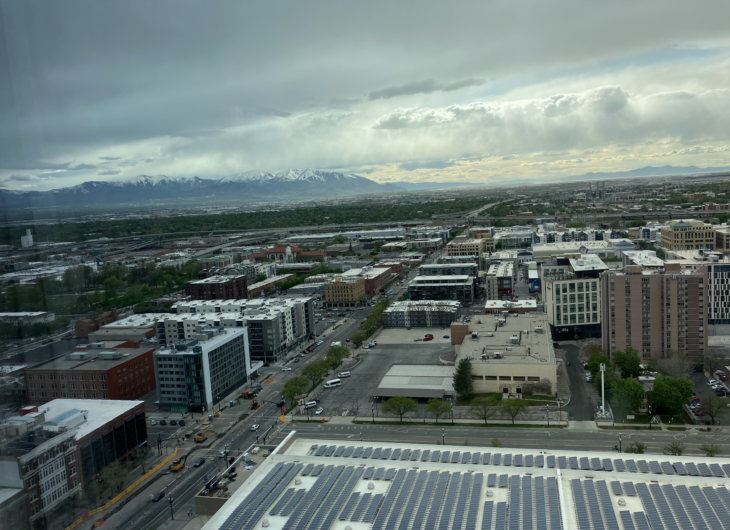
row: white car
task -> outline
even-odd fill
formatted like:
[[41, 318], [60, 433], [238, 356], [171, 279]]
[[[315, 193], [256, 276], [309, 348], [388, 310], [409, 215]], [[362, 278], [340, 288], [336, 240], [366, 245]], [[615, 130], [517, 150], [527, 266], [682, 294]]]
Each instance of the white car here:
[[250, 430], [253, 431], [257, 431], [259, 427], [259, 425], [257, 424], [253, 424], [255, 425], [252, 425]]
[[711, 386], [716, 385], [719, 384], [717, 383], [719, 382], [713, 379], [707, 382], [707, 386], [713, 387]]
[[150, 425], [155, 425], [157, 424], [156, 420], [151, 420]]
[[324, 408], [320, 407], [315, 410], [315, 414], [318, 415], [323, 413], [323, 409]]
[[721, 385], [719, 384], [715, 384], [711, 386], [712, 391], [713, 390], [722, 389], [725, 388]]
[[290, 371], [292, 370], [291, 367], [284, 367], [283, 366], [282, 371]]

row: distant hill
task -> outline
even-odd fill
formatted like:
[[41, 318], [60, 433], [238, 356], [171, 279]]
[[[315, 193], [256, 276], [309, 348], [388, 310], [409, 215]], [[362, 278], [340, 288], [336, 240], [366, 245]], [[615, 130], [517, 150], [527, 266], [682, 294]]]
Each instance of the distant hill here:
[[712, 173], [717, 172], [730, 171], [730, 167], [712, 167], [702, 168], [694, 166], [675, 166], [667, 165], [662, 167], [648, 166], [632, 170], [617, 172], [600, 172], [596, 173], [592, 172], [577, 176], [552, 178], [551, 181], [574, 181], [595, 180], [649, 176], [665, 176], [700, 173]]
[[294, 169], [275, 174], [258, 170], [227, 176], [219, 179], [183, 178], [141, 175], [127, 181], [89, 181], [75, 186], [47, 191], [20, 191], [0, 189], [0, 207], [7, 209], [20, 208], [89, 206], [94, 205], [147, 204], [156, 202], [195, 204], [211, 204], [233, 202], [273, 201], [280, 200], [401, 192], [406, 190], [391, 184], [381, 184], [357, 175], [312, 169]]

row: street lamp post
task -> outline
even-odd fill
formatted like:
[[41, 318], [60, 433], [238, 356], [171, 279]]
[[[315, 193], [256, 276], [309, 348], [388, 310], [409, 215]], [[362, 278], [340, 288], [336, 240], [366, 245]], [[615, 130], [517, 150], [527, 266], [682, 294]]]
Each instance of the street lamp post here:
[[220, 398], [220, 394], [217, 394], [217, 399], [219, 407], [219, 413], [221, 409]]
[[454, 425], [454, 416], [453, 412], [454, 406], [452, 401], [451, 405], [451, 409], [450, 410], [451, 414], [452, 426]]
[[372, 418], [372, 422], [374, 425], [375, 421], [374, 403], [371, 404]]
[[619, 453], [623, 452], [622, 451], [622, 436], [620, 432], [619, 434]]
[[548, 406], [546, 406], [547, 420], [547, 425], [549, 428], [550, 424], [550, 407]]
[[169, 494], [168, 497], [169, 504], [171, 516], [171, 519], [174, 520], [173, 507], [173, 498], [171, 494]]
[[442, 445], [445, 445], [445, 429], [442, 428]]

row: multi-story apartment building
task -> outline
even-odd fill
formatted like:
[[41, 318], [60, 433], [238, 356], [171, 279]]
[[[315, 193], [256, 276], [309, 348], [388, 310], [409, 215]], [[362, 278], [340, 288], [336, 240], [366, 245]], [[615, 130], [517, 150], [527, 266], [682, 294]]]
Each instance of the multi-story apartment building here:
[[244, 274], [231, 276], [212, 276], [202, 279], [189, 282], [185, 286], [186, 295], [191, 297], [194, 300], [212, 300], [243, 299], [248, 298], [247, 283], [247, 276]]
[[376, 268], [369, 266], [367, 266], [360, 269], [348, 269], [341, 277], [348, 278], [360, 278], [364, 279], [365, 293], [369, 296], [377, 295], [389, 281], [393, 277], [389, 268]]
[[364, 304], [366, 294], [365, 283], [365, 279], [361, 277], [337, 277], [325, 286], [325, 303], [326, 307], [356, 307]]
[[567, 340], [588, 337], [597, 337], [601, 335], [601, 303], [600, 274], [609, 268], [595, 254], [570, 254], [555, 259], [555, 265], [543, 264], [541, 283], [543, 299], [548, 321], [555, 340]]
[[395, 301], [384, 311], [385, 327], [440, 327], [449, 326], [460, 317], [462, 305], [458, 302], [442, 300], [438, 301], [425, 300], [421, 301]]
[[178, 303], [171, 308], [179, 314], [162, 316], [158, 322], [158, 341], [164, 345], [171, 344], [178, 340], [191, 338], [198, 325], [212, 328], [225, 327], [238, 328], [248, 326], [248, 337], [251, 357], [255, 360], [267, 362], [277, 362], [289, 351], [313, 337], [315, 321], [314, 312], [314, 299], [307, 297], [295, 298], [267, 300], [227, 300], [218, 302], [208, 301], [191, 301]]
[[623, 272], [611, 271], [603, 273], [601, 280], [603, 329], [602, 333], [603, 351], [608, 354], [631, 347], [638, 351], [643, 358], [661, 358], [671, 351], [678, 351], [690, 356], [700, 358], [706, 354], [708, 345], [707, 274], [705, 270], [682, 269], [678, 263], [667, 263], [663, 270], [648, 270], [636, 265], [625, 267]]
[[421, 265], [418, 269], [419, 276], [438, 276], [461, 275], [478, 276], [479, 268], [477, 262], [465, 263], [432, 264]]
[[119, 343], [109, 342], [82, 346], [74, 352], [39, 364], [25, 370], [26, 394], [29, 403], [40, 404], [59, 398], [82, 399], [99, 399], [122, 400], [139, 399], [156, 388], [152, 359], [155, 345], [150, 343], [131, 342]]
[[446, 247], [448, 256], [452, 257], [463, 256], [476, 256], [480, 258], [485, 251], [484, 247], [485, 243], [485, 239], [464, 239], [462, 240], [455, 240], [450, 242]]
[[143, 401], [104, 401], [89, 399], [57, 399], [44, 404], [42, 408], [28, 407], [21, 409], [21, 416], [7, 418], [1, 426], [4, 442], [0, 447], [0, 458], [3, 472], [11, 472], [10, 464], [13, 459], [19, 467], [19, 484], [27, 497], [29, 520], [32, 528], [38, 523], [38, 519], [44, 519], [47, 526], [49, 513], [68, 497], [80, 494], [84, 485], [92, 481], [102, 468], [132, 451], [147, 444], [146, 420]]
[[245, 384], [252, 372], [248, 341], [248, 327], [227, 328], [222, 326], [216, 329], [199, 326], [190, 339], [180, 340], [169, 346], [156, 351], [154, 355], [155, 373], [158, 380], [158, 397], [159, 407], [163, 410], [174, 412], [203, 411], [211, 410], [214, 404], [224, 399], [240, 385]]
[[713, 250], [716, 243], [716, 236], [712, 225], [693, 219], [679, 220], [670, 222], [668, 226], [661, 229], [661, 246], [669, 250], [691, 250], [702, 249]]
[[722, 256], [726, 259], [715, 261], [708, 261], [702, 268], [706, 270], [708, 279], [707, 284], [707, 310], [708, 324], [714, 326], [725, 326], [730, 325], [730, 262], [726, 256]]
[[499, 300], [513, 297], [513, 292], [515, 263], [510, 261], [505, 261], [492, 264], [487, 272], [485, 278], [486, 300]]
[[471, 305], [474, 300], [476, 292], [476, 277], [465, 275], [450, 275], [448, 276], [416, 276], [410, 283], [408, 287], [408, 294], [410, 299], [414, 301], [427, 300], [452, 300], [461, 302], [465, 306]]

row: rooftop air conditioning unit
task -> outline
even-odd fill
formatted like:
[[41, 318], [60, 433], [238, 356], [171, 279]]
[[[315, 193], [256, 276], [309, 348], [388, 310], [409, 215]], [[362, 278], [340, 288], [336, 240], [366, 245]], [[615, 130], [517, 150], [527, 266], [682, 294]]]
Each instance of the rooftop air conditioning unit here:
[[494, 337], [494, 333], [488, 332], [487, 335], [487, 337]]
[[543, 331], [543, 327], [541, 326], [536, 326], [534, 330], [537, 333], [542, 333]]
[[517, 335], [513, 335], [510, 337], [510, 341], [515, 344], [519, 342], [519, 337]]
[[494, 352], [494, 358], [497, 359], [501, 359], [502, 357], [502, 352]]

